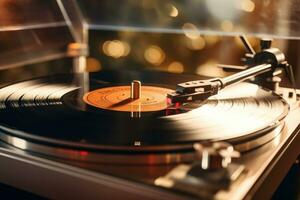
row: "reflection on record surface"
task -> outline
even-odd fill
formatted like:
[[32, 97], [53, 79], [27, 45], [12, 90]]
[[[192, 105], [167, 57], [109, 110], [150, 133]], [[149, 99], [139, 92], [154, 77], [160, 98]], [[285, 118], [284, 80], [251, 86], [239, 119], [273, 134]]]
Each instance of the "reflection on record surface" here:
[[[211, 140], [215, 141], [222, 140], [234, 141], [241, 138], [252, 136], [275, 127], [286, 115], [288, 111], [288, 106], [282, 98], [253, 84], [247, 83], [236, 84], [223, 90], [217, 95], [210, 97], [207, 101], [189, 103], [179, 106], [170, 105], [157, 109], [142, 111], [137, 115], [133, 116], [130, 110], [120, 111], [116, 109], [107, 109], [87, 104], [83, 98], [87, 94], [81, 86], [82, 77], [79, 73], [76, 77], [69, 75], [61, 75], [15, 83], [0, 89], [0, 101], [1, 129], [7, 133], [25, 139], [41, 142], [51, 143], [53, 145], [65, 145], [77, 148], [93, 148], [107, 150], [112, 150], [116, 147], [120, 147], [125, 150], [135, 148], [138, 141], [139, 148], [164, 145], [191, 144], [198, 141]], [[140, 80], [145, 88], [152, 86], [164, 94], [174, 89], [175, 84], [186, 80], [199, 79], [199, 76], [189, 76], [155, 72], [147, 73], [139, 72], [126, 72], [105, 71], [98, 73], [91, 73], [87, 79], [90, 92], [111, 88], [117, 90], [127, 88], [132, 80]], [[123, 95], [129, 95], [128, 88]], [[143, 99], [143, 86], [141, 93]], [[131, 102], [126, 106], [135, 104]], [[125, 105], [121, 105], [122, 110]], [[124, 101], [121, 97], [120, 102]]]

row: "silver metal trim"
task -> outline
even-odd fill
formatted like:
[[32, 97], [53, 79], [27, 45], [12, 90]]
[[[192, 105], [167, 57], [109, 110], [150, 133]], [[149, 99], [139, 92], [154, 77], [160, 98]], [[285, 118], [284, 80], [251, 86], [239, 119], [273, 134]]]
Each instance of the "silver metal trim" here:
[[[147, 27], [136, 26], [116, 25], [104, 25], [94, 24], [90, 23], [92, 24], [88, 24], [89, 29], [92, 30], [98, 30], [119, 31], [130, 31], [139, 32], [160, 33], [168, 33], [177, 34], [181, 34], [184, 32], [180, 29], [165, 28]], [[195, 30], [201, 34], [206, 35], [212, 35], [233, 36], [239, 36], [245, 34], [244, 32], [232, 31], [234, 32], [227, 32], [215, 30]], [[275, 39], [280, 39], [299, 40], [299, 36], [287, 36], [269, 35], [270, 36]], [[259, 38], [263, 38], [267, 36], [269, 34], [253, 33], [253, 35]]]
[[83, 16], [79, 7], [76, 1], [70, 0], [56, 0], [56, 1], [61, 12], [66, 22], [75, 41], [79, 43], [83, 43], [87, 45], [88, 41], [88, 36], [87, 23]]
[[39, 24], [25, 25], [8, 26], [0, 26], [0, 32], [9, 31], [16, 31], [23, 30], [38, 29], [51, 28], [67, 26], [67, 23], [63, 21], [59, 22], [55, 22]]
[[10, 64], [5, 65], [1, 66], [0, 65], [1, 70], [10, 69], [16, 67], [32, 64], [43, 62], [47, 61], [52, 60], [58, 59], [66, 57], [66, 53], [62, 53], [56, 52], [58, 53], [45, 53], [45, 55], [41, 55], [38, 57], [33, 57], [29, 60], [23, 59], [25, 60], [14, 62], [13, 62]]

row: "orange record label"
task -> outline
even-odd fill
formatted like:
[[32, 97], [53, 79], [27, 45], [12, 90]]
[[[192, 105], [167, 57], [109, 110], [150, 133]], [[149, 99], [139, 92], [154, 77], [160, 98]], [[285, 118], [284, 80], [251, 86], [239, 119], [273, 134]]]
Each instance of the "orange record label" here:
[[118, 86], [114, 87], [110, 87], [97, 89], [85, 94], [83, 98], [84, 102], [92, 106], [97, 107], [102, 109], [118, 111], [127, 112], [146, 112], [163, 110], [167, 108], [167, 102], [166, 98], [168, 93], [173, 92], [173, 90], [165, 88], [150, 86], [141, 86], [141, 97], [138, 99], [131, 99], [130, 93], [131, 89], [130, 86]]

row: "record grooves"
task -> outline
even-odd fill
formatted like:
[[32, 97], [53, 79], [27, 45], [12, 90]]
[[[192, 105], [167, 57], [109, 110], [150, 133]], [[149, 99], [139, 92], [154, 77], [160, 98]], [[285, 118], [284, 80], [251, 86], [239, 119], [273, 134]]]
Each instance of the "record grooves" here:
[[[287, 115], [289, 108], [288, 104], [279, 96], [250, 83], [242, 83], [231, 86], [221, 91], [218, 95], [214, 96], [203, 102], [186, 103], [178, 108], [171, 107], [156, 109], [149, 112], [142, 112], [140, 118], [132, 117], [129, 113], [99, 108], [88, 104], [84, 101], [84, 97], [94, 91], [105, 91], [109, 88], [113, 89], [126, 88], [132, 79], [140, 79], [144, 86], [163, 92], [173, 89], [175, 84], [182, 81], [183, 76], [177, 77], [171, 74], [157, 75], [166, 77], [165, 81], [157, 82], [157, 76], [149, 75], [145, 73], [130, 73], [120, 76], [115, 71], [76, 76], [64, 75], [43, 78], [12, 84], [0, 89], [0, 115], [2, 119], [0, 129], [3, 133], [0, 139], [16, 147], [43, 154], [71, 159], [87, 160], [95, 162], [141, 164], [150, 163], [164, 163], [177, 162], [192, 159], [191, 150], [194, 143], [204, 141], [226, 141], [231, 143], [242, 150], [249, 150], [269, 141], [279, 134], [284, 128], [283, 118]], [[138, 155], [140, 159], [129, 158], [133, 154]], [[188, 80], [195, 79], [200, 77], [187, 77]], [[109, 77], [110, 83], [105, 77]]]

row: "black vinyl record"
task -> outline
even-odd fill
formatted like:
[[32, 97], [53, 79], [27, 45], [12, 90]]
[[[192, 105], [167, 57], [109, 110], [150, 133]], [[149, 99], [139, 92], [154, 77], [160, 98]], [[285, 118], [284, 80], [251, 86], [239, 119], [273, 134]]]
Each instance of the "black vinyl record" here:
[[[87, 104], [82, 98], [89, 92], [101, 88], [129, 85], [132, 80], [140, 80], [143, 85], [174, 89], [177, 83], [193, 80], [202, 79], [198, 76], [180, 75], [158, 72], [133, 72], [104, 71], [99, 73], [68, 75], [60, 75], [25, 81], [9, 85], [0, 89], [0, 130], [7, 135], [17, 137], [23, 140], [54, 146], [106, 152], [123, 151], [150, 151], [179, 150], [191, 147], [193, 143], [201, 141], [227, 141], [231, 143], [236, 143], [256, 137], [275, 128], [284, 118], [288, 112], [289, 106], [281, 97], [254, 84], [246, 83], [240, 83], [229, 87], [223, 90], [218, 94], [204, 101], [185, 104], [177, 108], [172, 107], [151, 112], [141, 112], [138, 117], [134, 116], [129, 112], [122, 112], [103, 109]], [[5, 137], [7, 142], [13, 143]]]

